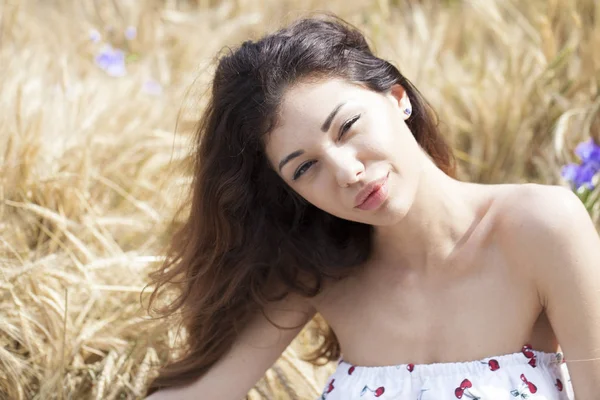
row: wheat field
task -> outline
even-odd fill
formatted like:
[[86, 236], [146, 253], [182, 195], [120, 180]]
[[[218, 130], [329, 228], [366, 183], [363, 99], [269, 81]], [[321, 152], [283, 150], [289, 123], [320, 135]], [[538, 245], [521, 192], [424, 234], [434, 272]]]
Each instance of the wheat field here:
[[[181, 337], [173, 325], [149, 318], [143, 304], [149, 293], [147, 274], [161, 262], [163, 247], [179, 221], [172, 218], [189, 185], [190, 139], [204, 105], [216, 57], [222, 50], [277, 28], [301, 16], [318, 11], [334, 12], [363, 30], [379, 56], [392, 60], [436, 108], [443, 132], [457, 152], [460, 179], [487, 183], [532, 182], [568, 185], [561, 177], [561, 166], [578, 160], [573, 151], [581, 141], [600, 138], [600, 3], [593, 0], [373, 0], [222, 0], [0, 0], [0, 392], [1, 399], [142, 399], [149, 379]], [[315, 367], [300, 360], [301, 352], [316, 342], [309, 325], [248, 395], [249, 399], [315, 399], [334, 365]], [[599, 191], [593, 191], [585, 200], [594, 221], [600, 223]]]

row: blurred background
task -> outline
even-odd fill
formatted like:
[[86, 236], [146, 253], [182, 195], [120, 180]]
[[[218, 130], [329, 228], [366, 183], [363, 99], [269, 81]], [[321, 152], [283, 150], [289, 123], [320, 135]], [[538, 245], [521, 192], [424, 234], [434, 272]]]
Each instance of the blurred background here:
[[[157, 366], [167, 359], [168, 348], [181, 340], [172, 325], [150, 320], [142, 304], [150, 290], [142, 292], [149, 272], [161, 262], [163, 248], [174, 227], [170, 223], [190, 181], [189, 162], [191, 135], [202, 111], [218, 54], [315, 11], [334, 12], [363, 30], [378, 55], [393, 62], [419, 88], [438, 113], [442, 131], [454, 148], [459, 162], [459, 179], [487, 183], [534, 182], [570, 186], [582, 198], [597, 226], [600, 219], [598, 182], [600, 121], [600, 3], [593, 0], [322, 0], [0, 0], [0, 399], [140, 399]], [[298, 357], [316, 341], [309, 325], [248, 395], [249, 399], [316, 399], [334, 366], [313, 367]]]

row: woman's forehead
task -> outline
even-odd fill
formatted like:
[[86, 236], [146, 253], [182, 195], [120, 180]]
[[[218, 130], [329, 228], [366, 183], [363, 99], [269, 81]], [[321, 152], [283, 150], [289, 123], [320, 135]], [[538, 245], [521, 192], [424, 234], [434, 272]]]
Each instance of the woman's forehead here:
[[278, 115], [279, 119], [278, 128], [285, 130], [289, 127], [298, 127], [299, 124], [303, 126], [317, 124], [319, 128], [333, 109], [342, 103], [356, 100], [365, 89], [357, 84], [338, 78], [330, 78], [317, 81], [300, 82], [294, 85], [287, 90], [284, 95], [280, 106]]

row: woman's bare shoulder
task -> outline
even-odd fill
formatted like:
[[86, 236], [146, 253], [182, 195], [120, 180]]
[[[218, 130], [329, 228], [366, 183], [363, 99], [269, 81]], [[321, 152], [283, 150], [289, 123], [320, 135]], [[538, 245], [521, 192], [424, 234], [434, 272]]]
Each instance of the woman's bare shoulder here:
[[597, 263], [600, 258], [600, 237], [585, 206], [575, 194], [568, 189], [556, 186], [532, 185], [514, 186], [501, 200], [500, 235], [503, 249], [515, 271], [534, 285], [540, 304], [544, 309], [568, 362], [569, 371], [579, 398], [593, 398], [600, 387], [600, 362], [575, 363], [574, 360], [587, 361], [600, 359], [600, 336], [597, 329], [600, 324], [600, 301], [597, 296], [600, 291], [600, 270]]
[[530, 261], [532, 254], [539, 254], [550, 247], [560, 245], [564, 242], [571, 240], [578, 225], [589, 223], [589, 216], [579, 198], [570, 189], [560, 186], [533, 184], [522, 184], [518, 185], [508, 185], [496, 194], [495, 216], [494, 220], [496, 237], [506, 254], [517, 263], [524, 260], [528, 260], [528, 265], [533, 266]]
[[572, 191], [562, 186], [535, 184], [524, 184], [504, 185], [495, 192], [496, 222], [500, 231], [511, 236], [517, 232], [532, 233], [539, 229], [545, 229], [562, 224], [565, 218], [572, 218], [571, 214], [581, 207], [581, 202]]

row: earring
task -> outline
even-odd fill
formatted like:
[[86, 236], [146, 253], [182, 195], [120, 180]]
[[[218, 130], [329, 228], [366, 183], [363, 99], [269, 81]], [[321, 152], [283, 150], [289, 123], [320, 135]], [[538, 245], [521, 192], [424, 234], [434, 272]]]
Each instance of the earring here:
[[412, 112], [411, 108], [409, 107], [408, 107], [404, 109], [404, 113], [408, 116], [410, 116]]

